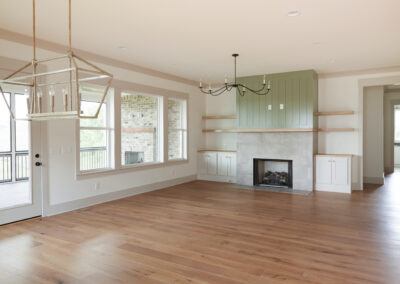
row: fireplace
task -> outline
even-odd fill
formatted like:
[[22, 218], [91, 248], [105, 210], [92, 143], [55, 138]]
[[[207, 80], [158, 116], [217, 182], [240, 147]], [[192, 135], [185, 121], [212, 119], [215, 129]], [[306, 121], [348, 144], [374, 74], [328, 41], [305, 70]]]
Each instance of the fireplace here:
[[253, 182], [254, 186], [266, 186], [279, 187], [292, 188], [292, 160], [266, 159], [254, 159], [253, 162]]

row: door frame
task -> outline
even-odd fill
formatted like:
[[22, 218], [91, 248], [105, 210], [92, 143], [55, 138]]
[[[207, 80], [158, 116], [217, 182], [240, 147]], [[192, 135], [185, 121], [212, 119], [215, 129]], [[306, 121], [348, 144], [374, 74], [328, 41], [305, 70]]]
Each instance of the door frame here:
[[[35, 163], [44, 160], [40, 153], [43, 153], [42, 143], [42, 133], [43, 123], [38, 121], [31, 121], [29, 129], [29, 152], [28, 161], [30, 165], [29, 174], [29, 187], [31, 191], [31, 196], [32, 204], [22, 204], [2, 209], [0, 209], [0, 225], [2, 225], [27, 219], [44, 215], [43, 214], [43, 172], [41, 166], [35, 166]], [[4, 92], [11, 92], [13, 97], [13, 93], [20, 93], [24, 91], [14, 86]], [[12, 119], [12, 127], [15, 128], [15, 121]], [[40, 158], [35, 158], [35, 154], [39, 154]], [[15, 144], [15, 136], [13, 140]]]
[[383, 75], [376, 74], [380, 77], [377, 77], [358, 79], [358, 111], [359, 115], [358, 120], [358, 138], [359, 152], [360, 158], [358, 167], [359, 171], [359, 184], [356, 186], [361, 190], [363, 190], [363, 162], [364, 156], [363, 158], [364, 145], [363, 141], [364, 129], [363, 117], [364, 107], [364, 88], [368, 87], [377, 86], [391, 85], [400, 82], [400, 75], [396, 75], [381, 77]]

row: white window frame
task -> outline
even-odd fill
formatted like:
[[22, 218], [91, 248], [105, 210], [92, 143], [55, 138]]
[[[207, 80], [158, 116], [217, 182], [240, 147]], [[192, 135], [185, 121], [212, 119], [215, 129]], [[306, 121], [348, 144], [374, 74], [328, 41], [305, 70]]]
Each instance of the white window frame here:
[[[115, 133], [114, 124], [114, 108], [113, 93], [114, 91], [111, 87], [103, 104], [106, 108], [106, 126], [102, 127], [82, 126], [80, 124], [80, 119], [77, 120], [77, 139], [76, 143], [77, 147], [76, 160], [76, 167], [77, 175], [92, 173], [102, 172], [111, 170], [115, 168], [114, 157], [114, 137]], [[80, 154], [81, 150], [80, 143], [80, 136], [81, 130], [106, 130], [106, 167], [102, 168], [83, 170], [80, 169]], [[95, 95], [89, 92], [81, 91], [83, 95], [93, 96], [93, 100], [89, 99], [82, 99], [83, 101], [94, 102], [100, 102], [96, 99], [101, 99], [101, 97], [94, 97]], [[96, 88], [96, 86], [93, 87]]]
[[[113, 166], [112, 168], [93, 171], [79, 172], [79, 163], [80, 147], [76, 146], [76, 179], [81, 180], [99, 177], [121, 173], [126, 173], [157, 168], [167, 167], [184, 164], [188, 163], [190, 159], [189, 148], [190, 143], [189, 139], [190, 135], [190, 130], [187, 126], [186, 145], [186, 159], [180, 159], [168, 160], [168, 135], [167, 131], [168, 125], [167, 103], [165, 103], [168, 98], [172, 98], [186, 100], [186, 121], [188, 126], [189, 120], [189, 94], [177, 91], [171, 90], [119, 80], [114, 79], [112, 85], [113, 97], [111, 101], [110, 107], [113, 112], [112, 115], [113, 126], [112, 145], [110, 148]], [[161, 162], [135, 164], [123, 166], [121, 162], [122, 151], [121, 150], [121, 93], [128, 93], [142, 95], [151, 95], [159, 97], [163, 100], [159, 105], [161, 109], [159, 117], [160, 121], [159, 132], [159, 141], [162, 141], [160, 147], [160, 151], [159, 155]], [[76, 129], [76, 145], [80, 145], [80, 137], [79, 120]]]
[[[173, 100], [182, 102], [181, 103], [181, 108], [180, 113], [181, 119], [181, 127], [179, 128], [167, 129], [167, 137], [168, 137], [168, 134], [169, 130], [176, 131], [181, 131], [183, 135], [182, 134], [182, 139], [181, 144], [182, 148], [180, 150], [182, 154], [182, 158], [174, 158], [170, 159], [168, 149], [169, 151], [169, 144], [170, 142], [168, 138], [167, 138], [167, 153], [168, 161], [183, 161], [187, 160], [187, 139], [188, 135], [187, 126], [188, 121], [187, 110], [187, 106], [188, 104], [187, 99], [168, 97], [167, 100], [167, 115], [168, 113], [168, 100]], [[169, 117], [168, 117], [167, 121], [167, 125], [168, 125]]]
[[156, 97], [158, 100], [158, 104], [157, 108], [158, 113], [157, 122], [157, 144], [156, 146], [158, 150], [158, 159], [154, 161], [150, 162], [146, 162], [134, 164], [122, 164], [122, 127], [121, 114], [122, 110], [121, 108], [122, 104], [120, 99], [119, 110], [120, 117], [119, 121], [120, 125], [120, 134], [119, 132], [120, 140], [120, 154], [119, 152], [120, 158], [120, 166], [122, 169], [127, 168], [134, 168], [146, 166], [151, 165], [155, 165], [164, 163], [165, 159], [164, 158], [164, 147], [165, 141], [163, 133], [164, 133], [164, 108], [165, 100], [163, 96], [154, 94], [149, 94], [141, 92], [129, 90], [121, 90], [119, 98], [121, 98], [123, 94], [135, 95], [139, 96]]

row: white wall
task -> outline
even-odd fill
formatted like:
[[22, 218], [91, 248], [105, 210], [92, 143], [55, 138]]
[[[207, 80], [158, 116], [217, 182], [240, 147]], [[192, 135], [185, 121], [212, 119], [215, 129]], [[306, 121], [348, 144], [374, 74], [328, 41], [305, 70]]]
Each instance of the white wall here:
[[[75, 153], [78, 149], [75, 143], [75, 121], [67, 120], [51, 121], [44, 124], [42, 128], [44, 136], [42, 154], [44, 158], [43, 167], [47, 173], [45, 194], [49, 204], [43, 204], [49, 207], [62, 204], [81, 199], [94, 197], [103, 194], [114, 193], [118, 191], [139, 187], [138, 192], [145, 190], [143, 186], [181, 178], [189, 177], [197, 174], [197, 150], [205, 144], [205, 140], [201, 132], [202, 125], [201, 116], [205, 107], [205, 96], [201, 94], [196, 87], [122, 69], [93, 62], [100, 67], [113, 74], [116, 79], [181, 92], [188, 93], [189, 97], [188, 110], [189, 108], [188, 135], [189, 146], [188, 151], [189, 163], [150, 169], [144, 169], [92, 178], [77, 179], [75, 173]], [[30, 47], [8, 41], [0, 40], [0, 56], [23, 60], [31, 60], [32, 51]], [[42, 50], [38, 50], [38, 58], [50, 56], [55, 54]], [[95, 192], [94, 183], [99, 183], [100, 187]]]
[[364, 182], [371, 183], [384, 184], [384, 117], [383, 112], [384, 90], [384, 86], [378, 86], [376, 87], [369, 87], [364, 89], [364, 112], [363, 121], [364, 125], [363, 140], [364, 145], [363, 152], [363, 170]]

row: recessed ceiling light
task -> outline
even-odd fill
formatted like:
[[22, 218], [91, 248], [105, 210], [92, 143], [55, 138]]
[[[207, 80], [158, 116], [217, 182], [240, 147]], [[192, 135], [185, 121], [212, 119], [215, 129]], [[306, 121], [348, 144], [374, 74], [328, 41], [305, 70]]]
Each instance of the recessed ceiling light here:
[[295, 17], [300, 15], [300, 12], [298, 11], [292, 11], [288, 12], [287, 16], [291, 17]]
[[119, 46], [118, 48], [122, 50], [127, 50], [127, 47], [125, 46]]

